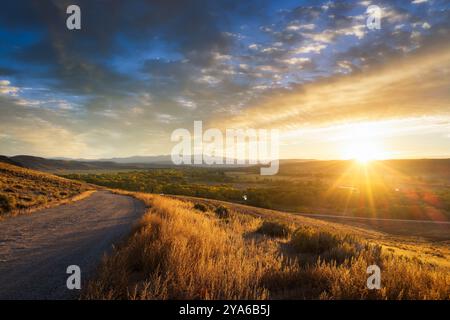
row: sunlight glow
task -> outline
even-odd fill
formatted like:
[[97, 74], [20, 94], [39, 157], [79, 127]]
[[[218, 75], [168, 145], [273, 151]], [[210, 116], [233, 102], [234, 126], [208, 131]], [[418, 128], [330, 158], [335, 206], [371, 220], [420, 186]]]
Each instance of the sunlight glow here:
[[352, 159], [356, 160], [359, 164], [367, 164], [369, 161], [383, 158], [383, 153], [376, 145], [369, 142], [366, 143], [359, 142], [353, 143], [348, 146], [344, 152], [343, 158], [348, 159]]
[[382, 127], [370, 123], [368, 124], [362, 124], [350, 126], [347, 133], [347, 137], [344, 141], [342, 154], [342, 158], [347, 159], [354, 159], [360, 164], [366, 164], [372, 160], [379, 160], [387, 157], [387, 153], [382, 146], [382, 139], [380, 136], [383, 131]]

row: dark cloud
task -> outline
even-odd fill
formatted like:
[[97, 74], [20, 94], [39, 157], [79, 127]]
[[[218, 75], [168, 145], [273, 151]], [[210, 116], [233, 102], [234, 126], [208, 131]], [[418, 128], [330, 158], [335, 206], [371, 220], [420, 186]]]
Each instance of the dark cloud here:
[[[420, 54], [421, 52], [445, 43], [450, 43], [450, 8], [432, 14], [420, 17], [409, 15], [407, 19], [393, 23], [382, 20], [382, 29], [378, 31], [370, 33], [368, 35], [362, 43], [352, 46], [347, 50], [341, 52], [335, 56], [337, 62], [343, 59], [350, 61], [356, 61], [355, 70], [360, 70], [359, 66], [366, 68], [380, 66], [394, 60], [416, 54]], [[396, 12], [400, 12], [398, 8], [394, 9], [390, 8]], [[402, 26], [402, 28], [396, 28], [396, 26]], [[400, 11], [404, 14], [404, 9]], [[423, 28], [425, 24], [428, 28]]]
[[0, 67], [0, 76], [9, 76], [13, 75], [17, 73], [17, 71], [11, 68], [5, 67]]
[[319, 17], [322, 14], [323, 10], [319, 5], [317, 6], [300, 6], [293, 9], [287, 12], [286, 18], [289, 20], [297, 20], [302, 23], [309, 23], [313, 21]]
[[[112, 58], [125, 59], [130, 51], [136, 52], [152, 49], [152, 43], [178, 54], [190, 63], [201, 67], [209, 65], [212, 61], [212, 52], [227, 52], [232, 40], [222, 30], [229, 22], [226, 17], [249, 14], [252, 10], [250, 5], [241, 5], [239, 1], [145, 1], [141, 0], [123, 1], [46, 1], [18, 1], [7, 4], [0, 14], [0, 27], [19, 30], [31, 28], [44, 34], [38, 42], [13, 51], [11, 58], [16, 59], [21, 63], [46, 67], [47, 74], [38, 74], [58, 81], [55, 86], [60, 90], [78, 91], [83, 94], [114, 92], [118, 90], [130, 90], [133, 75], [124, 75], [112, 68], [108, 60]], [[68, 31], [65, 26], [66, 15], [65, 10], [70, 3], [80, 5], [82, 14], [82, 29], [78, 31]]]

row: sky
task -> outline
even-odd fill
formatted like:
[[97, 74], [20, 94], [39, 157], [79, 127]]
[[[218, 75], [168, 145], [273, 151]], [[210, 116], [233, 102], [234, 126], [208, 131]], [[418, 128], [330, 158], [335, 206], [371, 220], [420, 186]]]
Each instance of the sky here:
[[[192, 131], [194, 120], [202, 120], [205, 128], [235, 128], [278, 129], [280, 133], [280, 158], [346, 159], [362, 153], [375, 158], [450, 158], [450, 0], [355, 1], [241, 1], [142, 1], [17, 0], [3, 3], [0, 15], [0, 154], [9, 155], [27, 154], [46, 157], [101, 158], [169, 154], [174, 144], [170, 139], [172, 132], [179, 127]], [[81, 8], [81, 30], [68, 30], [66, 8], [74, 3]], [[368, 29], [366, 9], [375, 4], [381, 9], [380, 29]]]

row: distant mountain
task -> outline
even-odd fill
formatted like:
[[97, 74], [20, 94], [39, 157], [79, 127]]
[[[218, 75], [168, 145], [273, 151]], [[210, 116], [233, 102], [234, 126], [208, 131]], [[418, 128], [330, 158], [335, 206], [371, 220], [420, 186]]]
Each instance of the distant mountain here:
[[9, 160], [19, 164], [20, 165], [27, 168], [41, 171], [52, 172], [63, 170], [80, 170], [103, 169], [118, 169], [118, 164], [111, 162], [86, 162], [71, 160], [61, 160], [49, 159], [38, 157], [23, 155], [9, 157]]
[[31, 169], [47, 172], [58, 172], [72, 170], [112, 170], [135, 169], [144, 169], [158, 167], [160, 167], [156, 164], [122, 164], [109, 161], [82, 161], [72, 160], [50, 159], [25, 155], [21, 155], [17, 156], [9, 157], [4, 156], [0, 156], [0, 162], [3, 162]]
[[120, 164], [146, 164], [153, 163], [168, 164], [172, 164], [171, 157], [170, 155], [162, 155], [158, 156], [139, 156], [123, 157], [105, 158], [95, 159], [73, 158], [69, 158], [63, 157], [51, 158], [54, 160], [79, 161], [82, 162], [112, 162]]
[[[172, 163], [170, 155], [154, 156], [150, 156], [146, 157], [142, 156], [138, 156], [125, 158], [117, 158], [93, 160], [60, 158], [49, 159], [45, 158], [26, 155], [19, 155], [10, 157], [0, 156], [0, 162], [11, 164], [27, 168], [41, 171], [57, 173], [58, 172], [84, 170], [138, 170], [156, 168], [172, 167], [176, 166]], [[196, 167], [213, 167], [217, 168], [244, 167], [249, 165], [209, 165], [204, 164], [200, 165], [192, 165]], [[186, 167], [190, 165], [182, 165]]]
[[[54, 158], [54, 160], [66, 160], [79, 161], [88, 163], [97, 162], [113, 162], [117, 164], [127, 164], [134, 165], [139, 164], [154, 165], [161, 165], [172, 166], [174, 165], [171, 158], [171, 155], [159, 155], [155, 156], [141, 156], [121, 157], [107, 158], [91, 160], [93, 159], [82, 159], [58, 158]], [[226, 164], [227, 159], [224, 159], [225, 164], [221, 165], [213, 165], [213, 167], [245, 167], [249, 165]], [[193, 165], [199, 167], [211, 167], [211, 165], [202, 164], [200, 165]], [[203, 157], [204, 161], [209, 158], [205, 154]], [[195, 156], [191, 156], [191, 163], [193, 163], [193, 157]], [[237, 163], [235, 159], [233, 159], [233, 163]], [[294, 161], [303, 161], [301, 160], [291, 160]]]
[[24, 167], [19, 163], [14, 161], [8, 157], [0, 155], [0, 163], [5, 163], [21, 167]]
[[118, 157], [106, 159], [100, 159], [97, 161], [111, 161], [117, 163], [153, 163], [168, 164], [172, 164], [171, 156], [169, 155], [162, 155], [158, 156], [140, 156], [122, 157]]

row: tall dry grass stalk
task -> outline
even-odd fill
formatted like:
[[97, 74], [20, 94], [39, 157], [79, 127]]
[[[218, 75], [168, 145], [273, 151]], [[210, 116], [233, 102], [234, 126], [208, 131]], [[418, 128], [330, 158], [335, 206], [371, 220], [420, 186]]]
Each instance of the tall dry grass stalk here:
[[[114, 250], [112, 254], [104, 259], [95, 278], [89, 282], [81, 297], [86, 299], [291, 299], [450, 299], [450, 278], [448, 270], [412, 259], [403, 258], [383, 253], [381, 247], [351, 236], [297, 225], [297, 230], [288, 236], [276, 237], [276, 222], [271, 221], [270, 227], [261, 219], [232, 211], [219, 215], [213, 210], [200, 210], [192, 202], [145, 194], [132, 194], [146, 203], [149, 208], [127, 241]], [[382, 268], [382, 290], [369, 290], [366, 286], [366, 267], [374, 262]], [[287, 222], [280, 222], [285, 226]]]
[[270, 266], [272, 258], [254, 243], [246, 243], [240, 234], [230, 232], [221, 225], [221, 221], [198, 213], [194, 213], [187, 203], [155, 196], [141, 196], [151, 208], [142, 219], [126, 245], [115, 252], [111, 257], [107, 258], [101, 268], [98, 279], [90, 284], [86, 297], [99, 298], [164, 299], [263, 299], [268, 297], [268, 292], [260, 285], [265, 270]]

